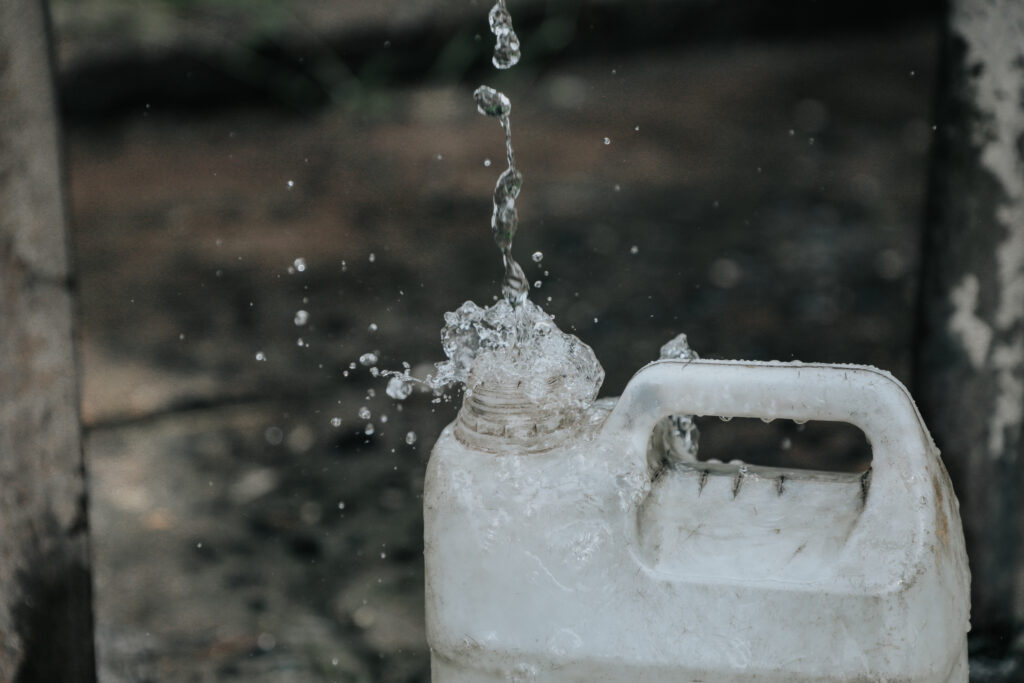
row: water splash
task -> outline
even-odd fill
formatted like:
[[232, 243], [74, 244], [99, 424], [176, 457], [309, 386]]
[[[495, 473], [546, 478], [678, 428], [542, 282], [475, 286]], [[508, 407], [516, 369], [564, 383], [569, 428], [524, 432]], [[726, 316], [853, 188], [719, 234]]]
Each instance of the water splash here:
[[[661, 445], [660, 449], [656, 447], [655, 450], [661, 453], [651, 453], [652, 458], [674, 462], [696, 462], [699, 446], [699, 430], [692, 415], [669, 415], [656, 426], [654, 434], [655, 445]], [[700, 356], [689, 346], [687, 334], [679, 334], [660, 348], [659, 360], [696, 360]]]
[[669, 359], [680, 360], [695, 360], [699, 359], [699, 355], [689, 346], [687, 334], [683, 333], [678, 335], [661, 347], [659, 356], [659, 360], [665, 360]]
[[[490, 307], [482, 307], [468, 300], [456, 310], [445, 314], [445, 325], [441, 332], [442, 346], [447, 359], [436, 364], [436, 372], [422, 380], [410, 377], [408, 372], [384, 371], [390, 377], [387, 395], [400, 400], [409, 395], [413, 382], [422, 382], [439, 395], [452, 386], [464, 385], [468, 395], [483, 384], [513, 386], [529, 399], [537, 401], [545, 398], [573, 411], [586, 409], [593, 403], [605, 374], [592, 349], [575, 337], [559, 330], [552, 317], [528, 299], [530, 284], [522, 268], [512, 256], [512, 246], [519, 224], [516, 202], [524, 179], [517, 167], [511, 139], [511, 102], [506, 95], [484, 84], [473, 91], [476, 107], [481, 114], [498, 120], [504, 132], [507, 167], [498, 178], [494, 189], [491, 225], [493, 238], [501, 253], [504, 271], [500, 298]], [[519, 44], [504, 0], [498, 0], [489, 13], [490, 27], [497, 39], [492, 62], [498, 69], [506, 69], [516, 64], [520, 57]], [[544, 255], [537, 251], [532, 258], [539, 264]]]
[[549, 398], [577, 409], [584, 409], [593, 403], [604, 377], [604, 371], [591, 348], [577, 338], [558, 329], [552, 317], [525, 297], [517, 306], [503, 299], [484, 309], [469, 300], [455, 311], [444, 314], [446, 324], [441, 334], [443, 349], [449, 360], [436, 364], [437, 372], [427, 380], [435, 388], [463, 383], [469, 392], [481, 384], [516, 385], [523, 395], [539, 401], [551, 390], [550, 378], [558, 375], [560, 388], [558, 396]]

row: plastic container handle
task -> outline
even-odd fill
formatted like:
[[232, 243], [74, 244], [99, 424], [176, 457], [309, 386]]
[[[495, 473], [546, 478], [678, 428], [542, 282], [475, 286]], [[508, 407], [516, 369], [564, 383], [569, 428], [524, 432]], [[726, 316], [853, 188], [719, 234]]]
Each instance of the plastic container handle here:
[[[656, 423], [667, 415], [706, 415], [776, 419], [841, 421], [853, 424], [863, 431], [871, 444], [873, 457], [872, 489], [889, 488], [885, 483], [909, 482], [928, 470], [934, 448], [913, 401], [904, 386], [890, 374], [869, 366], [708, 360], [687, 361], [658, 361], [643, 368], [632, 378], [602, 428], [604, 439], [628, 439], [630, 456], [645, 463], [647, 445]], [[918, 477], [923, 487], [926, 477]]]

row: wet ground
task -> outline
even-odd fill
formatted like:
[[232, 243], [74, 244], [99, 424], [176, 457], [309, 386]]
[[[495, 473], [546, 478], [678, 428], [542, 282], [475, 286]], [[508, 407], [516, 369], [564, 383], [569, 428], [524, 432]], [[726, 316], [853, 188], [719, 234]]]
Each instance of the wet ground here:
[[[503, 156], [498, 124], [475, 113], [469, 83], [434, 82], [365, 90], [344, 103], [299, 115], [254, 107], [193, 112], [142, 108], [128, 116], [71, 125], [67, 137], [81, 304], [83, 414], [87, 428], [100, 658], [104, 681], [422, 681], [430, 678], [423, 625], [421, 492], [428, 449], [457, 406], [422, 393], [396, 404], [358, 357], [373, 350], [382, 369], [439, 361], [441, 315], [469, 298], [484, 303], [497, 293], [502, 268], [489, 234], [490, 196]], [[703, 357], [855, 362], [879, 365], [908, 380], [915, 275], [930, 129], [935, 33], [922, 25], [892, 32], [849, 33], [817, 41], [775, 41], [594, 55], [547, 69], [527, 68], [486, 79], [513, 98], [513, 139], [526, 181], [519, 204], [522, 224], [514, 250], [540, 287], [531, 296], [594, 348], [608, 373], [603, 395], [615, 395], [664, 342], [683, 330]], [[796, 461], [856, 469], [864, 464], [854, 436], [829, 432], [786, 455]], [[778, 433], [710, 423], [703, 442], [713, 456], [777, 448]]]

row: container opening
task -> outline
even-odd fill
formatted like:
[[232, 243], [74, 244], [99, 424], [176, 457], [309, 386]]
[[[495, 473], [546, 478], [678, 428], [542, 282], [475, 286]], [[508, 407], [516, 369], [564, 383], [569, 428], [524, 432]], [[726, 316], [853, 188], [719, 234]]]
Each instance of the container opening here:
[[[775, 420], [767, 424], [760, 419], [734, 418], [727, 421], [717, 417], [699, 417], [694, 420], [700, 433], [697, 460], [701, 462], [716, 461], [727, 463], [739, 460], [748, 465], [792, 469], [853, 473], [863, 473], [871, 467], [872, 455], [870, 445], [864, 433], [857, 426], [842, 422], [812, 421], [797, 423], [790, 420]], [[668, 448], [658, 433], [664, 423], [657, 428], [652, 436], [650, 458], [652, 465], [665, 460], [657, 451], [666, 452]]]

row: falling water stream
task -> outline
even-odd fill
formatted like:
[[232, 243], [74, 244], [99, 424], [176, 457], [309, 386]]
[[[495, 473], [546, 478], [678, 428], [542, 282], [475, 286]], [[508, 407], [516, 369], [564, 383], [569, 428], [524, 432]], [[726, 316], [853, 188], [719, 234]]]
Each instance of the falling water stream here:
[[[423, 382], [438, 395], [453, 386], [463, 385], [468, 395], [481, 385], [514, 385], [524, 398], [556, 408], [581, 414], [593, 404], [605, 374], [592, 349], [573, 335], [560, 331], [549, 314], [529, 299], [530, 285], [523, 270], [513, 256], [512, 247], [520, 223], [516, 203], [523, 185], [523, 176], [517, 166], [511, 135], [511, 101], [504, 93], [483, 84], [472, 93], [479, 113], [497, 119], [504, 133], [507, 167], [498, 177], [493, 194], [491, 231], [501, 255], [504, 271], [500, 299], [485, 308], [469, 300], [445, 315], [441, 338], [446, 360], [436, 364], [436, 371]], [[498, 0], [489, 13], [489, 25], [496, 39], [492, 60], [494, 67], [504, 70], [514, 66], [520, 59], [520, 46], [505, 0]], [[673, 415], [664, 422], [662, 431], [667, 456], [689, 461], [696, 458], [697, 431], [690, 417]], [[406, 372], [391, 372], [386, 394], [399, 401], [411, 394], [413, 378]], [[681, 335], [662, 348], [662, 358], [692, 359], [697, 356], [687, 345], [685, 335]]]

